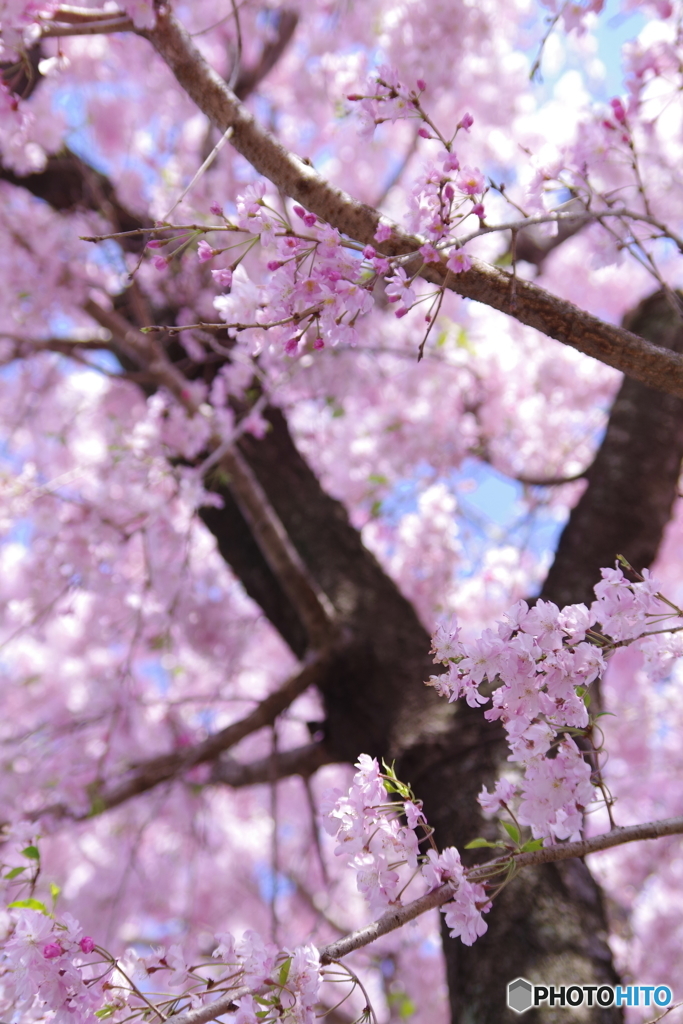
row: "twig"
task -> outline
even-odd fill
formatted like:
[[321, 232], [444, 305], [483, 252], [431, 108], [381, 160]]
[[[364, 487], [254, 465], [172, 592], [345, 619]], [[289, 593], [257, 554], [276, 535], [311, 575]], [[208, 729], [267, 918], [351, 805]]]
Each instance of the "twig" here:
[[166, 215], [162, 218], [162, 222], [167, 223], [171, 215], [205, 172], [209, 168], [220, 151], [232, 135], [232, 128], [228, 128], [221, 137], [217, 143], [194, 175], [190, 182], [170, 209]]
[[48, 24], [41, 31], [41, 38], [47, 38], [109, 34], [132, 31], [134, 30], [134, 22], [126, 16], [114, 18], [108, 18], [104, 20], [94, 20], [90, 22], [84, 22], [77, 24]]

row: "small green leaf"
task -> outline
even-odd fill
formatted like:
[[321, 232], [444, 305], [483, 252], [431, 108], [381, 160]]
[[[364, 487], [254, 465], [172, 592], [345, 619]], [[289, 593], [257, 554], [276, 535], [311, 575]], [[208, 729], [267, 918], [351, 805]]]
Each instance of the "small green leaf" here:
[[584, 703], [587, 708], [590, 706], [591, 701], [591, 697], [590, 693], [586, 692], [583, 695], [583, 699]]
[[284, 961], [279, 970], [278, 977], [278, 981], [281, 986], [287, 985], [286, 984], [289, 976], [292, 960], [291, 956]]
[[103, 798], [97, 796], [93, 798], [89, 813], [89, 816], [92, 817], [96, 816], [102, 813], [106, 810], [106, 804]]
[[101, 1009], [95, 1012], [95, 1016], [100, 1019], [105, 1019], [113, 1015], [115, 1011], [115, 1007], [109, 1004]]
[[26, 867], [15, 867], [8, 872], [4, 877], [7, 879], [12, 879], [16, 877], [27, 869]]
[[503, 821], [502, 823], [505, 830], [514, 843], [519, 844], [520, 840], [520, 833], [518, 829], [514, 824]]
[[407, 1019], [415, 1014], [416, 1008], [415, 1004], [404, 991], [390, 992], [387, 999], [389, 1006], [397, 1009], [398, 1015], [401, 1019]]
[[542, 848], [543, 844], [543, 839], [534, 839], [526, 842], [521, 848], [521, 852], [531, 852]]
[[36, 861], [40, 860], [40, 854], [38, 848], [35, 846], [31, 845], [22, 850], [22, 855], [28, 858]]
[[53, 905], [55, 904], [58, 898], [61, 893], [61, 887], [54, 883], [50, 883], [50, 888], [51, 896], [53, 901]]
[[384, 485], [388, 484], [388, 480], [386, 476], [382, 474], [371, 473], [368, 478], [368, 482], [373, 483], [379, 485]]
[[27, 909], [34, 909], [48, 916], [50, 916], [49, 912], [43, 903], [32, 898], [28, 898], [22, 900], [14, 901], [8, 904], [8, 909], [16, 908]]
[[491, 848], [502, 846], [504, 844], [497, 842], [490, 842], [483, 838], [479, 837], [466, 844], [464, 849]]

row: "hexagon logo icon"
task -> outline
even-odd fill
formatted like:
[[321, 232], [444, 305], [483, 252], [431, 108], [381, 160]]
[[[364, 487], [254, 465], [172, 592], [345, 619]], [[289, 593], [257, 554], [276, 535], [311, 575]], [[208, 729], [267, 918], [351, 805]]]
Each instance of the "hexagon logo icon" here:
[[533, 1001], [533, 988], [531, 983], [526, 979], [519, 977], [508, 984], [507, 993], [507, 1004], [510, 1009], [519, 1014], [523, 1013], [532, 1007]]

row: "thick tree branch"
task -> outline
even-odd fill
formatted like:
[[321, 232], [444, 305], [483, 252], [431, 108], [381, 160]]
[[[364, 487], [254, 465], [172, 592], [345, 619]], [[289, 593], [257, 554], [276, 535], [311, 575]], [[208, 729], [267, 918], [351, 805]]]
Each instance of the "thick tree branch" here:
[[[159, 12], [156, 28], [140, 33], [148, 38], [186, 92], [222, 133], [233, 127], [232, 143], [259, 173], [270, 179], [277, 188], [353, 239], [365, 244], [371, 244], [380, 217], [377, 211], [329, 185], [316, 171], [294, 156], [261, 127], [216, 72], [211, 69], [194, 45], [193, 40], [168, 9]], [[464, 296], [482, 302], [653, 387], [683, 397], [683, 357], [674, 352], [664, 352], [625, 329], [610, 325], [531, 283], [517, 279], [499, 269], [476, 260], [470, 271], [456, 275], [449, 273], [444, 263], [424, 265], [420, 273], [430, 282], [450, 288]], [[410, 255], [420, 246], [418, 241], [394, 229], [391, 239], [378, 248], [389, 255]]]
[[234, 788], [240, 788], [245, 786], [270, 783], [297, 774], [307, 779], [325, 764], [334, 763], [334, 760], [325, 748], [324, 742], [313, 742], [290, 750], [280, 751], [273, 755], [245, 764], [240, 763], [229, 757], [221, 757], [213, 766], [208, 784], [222, 783]]
[[[683, 453], [683, 400], [663, 394], [627, 378], [622, 384], [613, 405], [603, 440], [592, 464], [584, 474], [588, 485], [572, 512], [560, 539], [553, 562], [540, 596], [559, 605], [593, 601], [593, 586], [600, 580], [600, 567], [613, 565], [617, 554], [622, 554], [639, 570], [650, 566], [654, 560], [676, 497]], [[663, 292], [657, 292], [646, 299], [626, 318], [625, 323], [665, 351], [683, 352], [683, 325]]]
[[92, 790], [92, 808], [86, 815], [74, 816], [62, 805], [55, 805], [43, 809], [33, 817], [49, 815], [57, 817], [70, 816], [79, 820], [109, 810], [170, 780], [178, 778], [185, 772], [197, 765], [213, 761], [244, 738], [269, 725], [301, 694], [311, 686], [320, 684], [334, 656], [333, 651], [328, 649], [308, 658], [299, 672], [290, 677], [279, 689], [265, 698], [244, 718], [227, 726], [196, 745], [156, 757], [132, 767], [123, 780], [109, 786], [104, 782]]
[[328, 598], [313, 579], [271, 505], [262, 487], [248, 464], [236, 448], [232, 448], [223, 455], [222, 464], [228, 474], [230, 488], [238, 505], [269, 565], [299, 614], [308, 634], [310, 642], [314, 647], [320, 647], [331, 640], [334, 629], [334, 610]]

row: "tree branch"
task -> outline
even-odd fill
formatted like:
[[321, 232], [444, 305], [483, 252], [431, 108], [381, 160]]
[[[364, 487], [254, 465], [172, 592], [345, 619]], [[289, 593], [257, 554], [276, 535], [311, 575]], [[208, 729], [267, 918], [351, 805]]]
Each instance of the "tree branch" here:
[[[162, 783], [178, 777], [186, 771], [200, 764], [210, 762], [249, 735], [269, 725], [301, 694], [312, 685], [321, 683], [334, 655], [332, 650], [328, 649], [306, 659], [301, 670], [291, 677], [276, 691], [265, 698], [243, 719], [229, 725], [194, 746], [155, 757], [132, 768], [125, 780], [108, 788], [104, 782], [94, 793], [92, 809], [86, 815], [74, 816], [76, 821], [90, 817], [95, 813], [102, 813], [152, 789]], [[63, 805], [54, 805], [35, 813], [35, 818], [46, 815], [67, 816], [69, 812]]]
[[73, 24], [55, 24], [51, 23], [44, 26], [41, 31], [41, 38], [59, 38], [71, 36], [78, 36], [102, 34], [109, 34], [133, 31], [134, 27], [133, 21], [128, 17], [123, 15], [116, 17], [112, 17]]
[[[593, 586], [600, 580], [600, 567], [613, 565], [617, 554], [622, 554], [639, 570], [650, 566], [655, 558], [676, 497], [683, 453], [683, 402], [678, 398], [663, 394], [625, 378], [614, 401], [602, 442], [592, 463], [583, 474], [588, 486], [572, 511], [558, 543], [554, 559], [539, 596], [561, 606], [593, 600]], [[664, 351], [683, 352], [683, 325], [663, 292], [657, 292], [642, 301], [624, 322]]]
[[[465, 874], [470, 882], [484, 881], [492, 871], [511, 863], [519, 868], [581, 857], [630, 842], [656, 838], [683, 833], [683, 816], [619, 829], [589, 839], [547, 847], [532, 852], [508, 855], [470, 869]], [[368, 945], [380, 937], [400, 928], [428, 911], [443, 906], [452, 899], [458, 887], [447, 883], [405, 905], [392, 908], [372, 923], [351, 933], [343, 938], [318, 949], [321, 963], [328, 964]], [[235, 1009], [235, 1000], [255, 991], [248, 986], [243, 986], [205, 1006], [169, 1017], [166, 1024], [204, 1024], [227, 1012]], [[257, 991], [261, 993], [267, 990], [263, 986]]]
[[237, 503], [268, 563], [299, 614], [308, 634], [310, 642], [314, 647], [319, 647], [330, 641], [334, 630], [334, 608], [327, 597], [311, 576], [255, 475], [238, 450], [233, 447], [224, 453], [221, 462], [229, 476], [229, 485]]
[[[329, 185], [317, 172], [289, 152], [258, 124], [216, 72], [205, 62], [189, 35], [168, 9], [160, 11], [155, 29], [141, 31], [171, 69], [180, 85], [222, 133], [233, 127], [232, 143], [259, 173], [270, 179], [279, 190], [302, 204], [343, 233], [363, 244], [371, 244], [380, 218], [377, 211]], [[422, 265], [419, 273], [434, 285], [447, 287], [466, 297], [480, 301], [655, 388], [683, 397], [683, 357], [674, 352], [664, 352], [628, 331], [605, 322], [527, 281], [514, 279], [504, 271], [475, 259], [471, 270], [457, 275], [451, 274], [443, 263]], [[378, 247], [387, 255], [414, 255], [420, 242], [394, 228], [392, 239]], [[413, 270], [421, 266], [415, 260]]]
[[223, 757], [215, 763], [208, 784], [222, 783], [234, 788], [239, 788], [250, 785], [270, 783], [286, 777], [297, 775], [307, 778], [325, 764], [334, 763], [334, 758], [326, 751], [324, 743], [317, 741], [290, 750], [282, 751], [247, 764], [242, 764], [229, 757]]
[[241, 68], [234, 88], [235, 94], [240, 100], [244, 100], [252, 93], [275, 66], [282, 56], [293, 36], [299, 19], [298, 12], [286, 9], [280, 9], [277, 26], [276, 36], [265, 44], [258, 62], [250, 67]]

